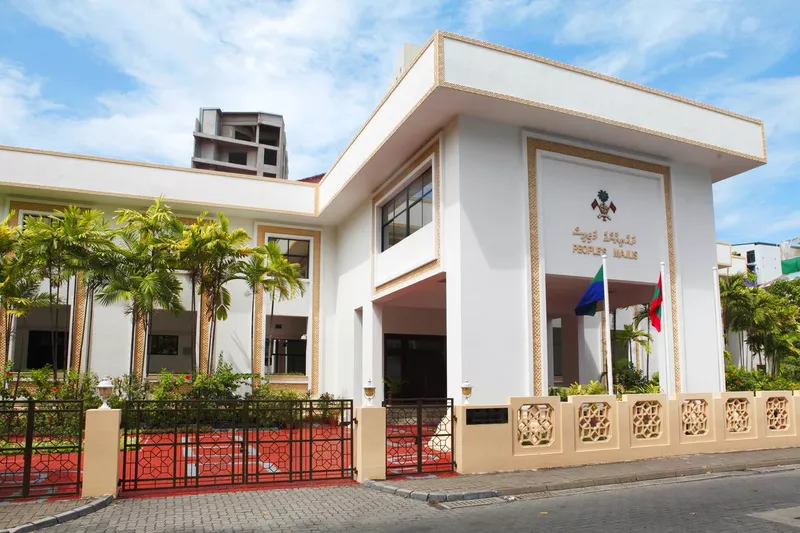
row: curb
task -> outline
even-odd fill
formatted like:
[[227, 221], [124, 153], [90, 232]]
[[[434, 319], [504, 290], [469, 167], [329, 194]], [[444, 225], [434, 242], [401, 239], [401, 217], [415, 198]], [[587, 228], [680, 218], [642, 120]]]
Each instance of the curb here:
[[771, 460], [704, 467], [688, 467], [675, 470], [651, 471], [600, 478], [540, 483], [504, 489], [486, 489], [464, 492], [452, 492], [411, 490], [390, 485], [381, 481], [366, 481], [362, 483], [364, 487], [405, 498], [434, 503], [523, 495], [621, 484], [700, 475], [748, 471], [771, 467], [786, 466], [800, 467], [799, 463], [783, 460]]
[[110, 495], [96, 498], [89, 502], [83, 505], [70, 510], [59, 513], [54, 516], [48, 516], [40, 518], [32, 522], [12, 527], [8, 529], [0, 529], [0, 533], [25, 533], [38, 530], [79, 518], [106, 507], [112, 503], [113, 499]]

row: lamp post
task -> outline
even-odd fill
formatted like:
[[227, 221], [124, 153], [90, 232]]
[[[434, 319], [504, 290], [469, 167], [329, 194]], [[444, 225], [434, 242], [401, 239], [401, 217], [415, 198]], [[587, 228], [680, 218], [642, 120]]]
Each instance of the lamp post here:
[[363, 386], [364, 396], [366, 397], [368, 406], [372, 406], [372, 401], [375, 395], [376, 389], [370, 377]]
[[113, 384], [110, 378], [106, 377], [101, 381], [98, 384], [96, 388], [97, 392], [103, 403], [100, 407], [100, 409], [110, 409], [107, 402], [112, 392], [113, 388]]
[[464, 398], [464, 404], [467, 405], [469, 404], [469, 398], [471, 397], [473, 388], [469, 381], [466, 378], [461, 385], [461, 391]]

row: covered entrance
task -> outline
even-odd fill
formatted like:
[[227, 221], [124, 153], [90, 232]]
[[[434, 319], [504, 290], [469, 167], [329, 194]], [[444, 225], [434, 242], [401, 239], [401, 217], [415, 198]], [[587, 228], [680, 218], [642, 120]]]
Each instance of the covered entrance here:
[[385, 334], [384, 339], [384, 376], [386, 396], [387, 400], [418, 398], [446, 398], [447, 363], [446, 358], [446, 337], [442, 335], [425, 335]]

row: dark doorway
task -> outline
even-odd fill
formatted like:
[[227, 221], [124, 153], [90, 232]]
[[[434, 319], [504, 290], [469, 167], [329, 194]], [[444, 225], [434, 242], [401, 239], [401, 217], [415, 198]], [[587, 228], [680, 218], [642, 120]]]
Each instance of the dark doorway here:
[[[52, 358], [53, 334], [49, 331], [34, 330], [29, 331], [27, 356], [26, 361], [26, 366], [28, 370], [44, 368], [48, 364], [52, 366], [53, 362]], [[57, 370], [64, 370], [66, 357], [66, 335], [64, 331], [59, 331], [55, 334], [57, 345]]]
[[385, 397], [393, 399], [414, 398], [445, 398], [447, 390], [446, 336], [433, 336], [386, 334], [384, 338], [384, 377]]

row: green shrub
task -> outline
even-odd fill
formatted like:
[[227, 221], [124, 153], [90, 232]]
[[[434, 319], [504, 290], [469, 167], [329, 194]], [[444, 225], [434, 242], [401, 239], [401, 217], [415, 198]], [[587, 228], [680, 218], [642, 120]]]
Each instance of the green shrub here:
[[614, 376], [615, 391], [623, 393], [638, 389], [646, 388], [650, 382], [641, 370], [637, 369], [631, 361], [625, 359], [616, 361], [614, 368]]
[[784, 376], [775, 376], [768, 374], [762, 370], [746, 370], [742, 368], [733, 366], [728, 366], [725, 373], [726, 379], [726, 389], [729, 391], [748, 391], [771, 390], [793, 390], [800, 389], [800, 383]]

